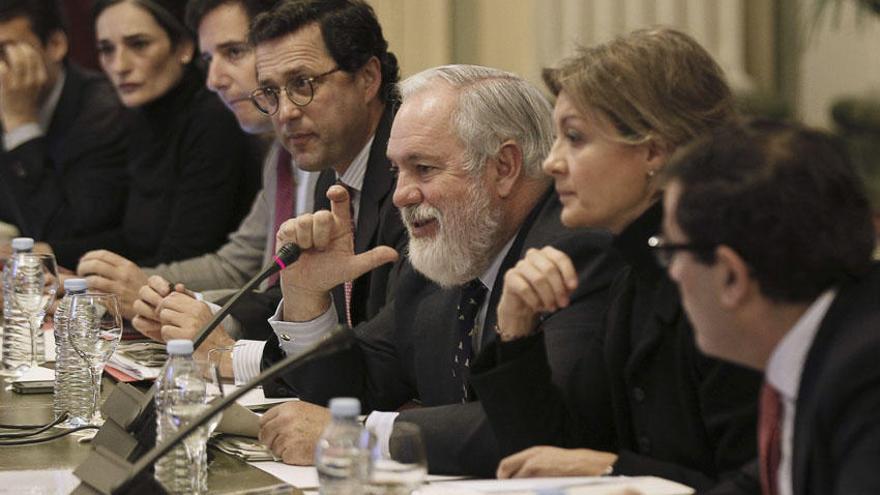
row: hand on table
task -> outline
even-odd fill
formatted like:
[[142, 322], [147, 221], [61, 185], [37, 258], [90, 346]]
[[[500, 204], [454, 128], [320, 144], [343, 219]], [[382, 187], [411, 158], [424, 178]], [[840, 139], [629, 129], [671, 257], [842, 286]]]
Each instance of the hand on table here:
[[147, 283], [147, 276], [135, 263], [115, 253], [105, 250], [87, 252], [80, 260], [76, 273], [87, 280], [89, 288], [117, 295], [123, 317], [129, 320], [133, 319], [136, 314], [132, 305], [138, 298], [140, 288]]
[[500, 462], [496, 474], [499, 479], [510, 478], [576, 476], [595, 476], [604, 474], [617, 460], [617, 454], [586, 449], [568, 449], [546, 446], [535, 446], [507, 457]]
[[529, 249], [524, 257], [512, 268], [505, 273], [502, 293], [497, 309], [497, 323], [501, 341], [509, 341], [528, 336], [533, 333], [536, 328], [539, 313], [553, 312], [568, 306], [570, 295], [578, 285], [577, 274], [571, 261], [567, 255], [552, 247], [548, 246], [541, 249]]
[[[194, 339], [201, 330], [213, 317], [213, 313], [207, 304], [196, 299], [191, 291], [187, 290], [183, 284], [177, 284], [172, 288], [170, 283], [160, 276], [155, 275], [148, 278], [148, 283], [139, 290], [139, 298], [133, 305], [136, 315], [132, 320], [132, 325], [140, 332], [150, 338], [163, 342], [174, 339]], [[234, 345], [234, 340], [230, 338], [221, 325], [217, 327], [195, 351], [194, 356], [198, 359], [206, 359], [209, 349]], [[228, 377], [232, 377], [232, 366], [231, 357], [227, 354], [221, 364], [221, 374]]]
[[259, 440], [286, 464], [299, 465], [313, 465], [315, 449], [321, 434], [331, 420], [329, 409], [306, 402], [300, 401], [292, 401], [273, 407], [263, 415], [260, 421]]

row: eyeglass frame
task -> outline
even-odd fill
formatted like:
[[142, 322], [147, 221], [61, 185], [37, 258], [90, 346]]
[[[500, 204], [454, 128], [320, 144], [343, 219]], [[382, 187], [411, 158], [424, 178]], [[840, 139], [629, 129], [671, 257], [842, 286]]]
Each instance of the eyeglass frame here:
[[[279, 110], [281, 105], [280, 92], [283, 91], [291, 103], [301, 108], [310, 104], [314, 99], [316, 89], [315, 85], [321, 79], [335, 72], [342, 70], [338, 65], [335, 68], [320, 74], [308, 77], [297, 76], [290, 79], [281, 88], [275, 89], [271, 87], [260, 87], [251, 92], [249, 98], [253, 105], [262, 113], [269, 116], [275, 115]], [[291, 95], [292, 91], [288, 89], [295, 83], [304, 83], [308, 84], [310, 91], [310, 95], [308, 99], [305, 103], [298, 103]], [[268, 89], [274, 92], [276, 101], [273, 112], [268, 111], [264, 109], [257, 103], [257, 99], [261, 93], [266, 94]]]
[[669, 268], [673, 260], [674, 254], [678, 251], [689, 251], [699, 253], [706, 253], [712, 255], [715, 248], [717, 248], [719, 244], [691, 243], [667, 243], [664, 235], [658, 234], [649, 238], [647, 243], [653, 252], [658, 263], [664, 269]]

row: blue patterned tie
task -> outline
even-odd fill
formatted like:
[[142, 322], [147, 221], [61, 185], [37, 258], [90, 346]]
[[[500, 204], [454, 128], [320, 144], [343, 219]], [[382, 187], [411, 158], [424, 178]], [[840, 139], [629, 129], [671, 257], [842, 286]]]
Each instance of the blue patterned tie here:
[[461, 397], [462, 404], [468, 401], [467, 379], [469, 374], [470, 362], [473, 356], [473, 347], [472, 343], [476, 325], [476, 317], [488, 291], [479, 279], [474, 279], [462, 287], [460, 301], [457, 307], [458, 334], [459, 342], [453, 354], [453, 361], [452, 374], [454, 378], [460, 379], [462, 392]]

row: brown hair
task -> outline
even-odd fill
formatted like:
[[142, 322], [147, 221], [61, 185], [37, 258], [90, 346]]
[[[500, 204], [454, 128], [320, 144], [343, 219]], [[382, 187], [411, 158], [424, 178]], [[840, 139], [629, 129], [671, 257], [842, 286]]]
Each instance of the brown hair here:
[[655, 28], [634, 31], [599, 45], [579, 48], [576, 55], [563, 61], [559, 67], [544, 69], [543, 79], [555, 96], [564, 90], [579, 109], [587, 115], [598, 111], [614, 125], [626, 143], [639, 144], [653, 137], [673, 149], [718, 126], [734, 120], [735, 112], [731, 93], [721, 69], [704, 49], [688, 35], [669, 28]]

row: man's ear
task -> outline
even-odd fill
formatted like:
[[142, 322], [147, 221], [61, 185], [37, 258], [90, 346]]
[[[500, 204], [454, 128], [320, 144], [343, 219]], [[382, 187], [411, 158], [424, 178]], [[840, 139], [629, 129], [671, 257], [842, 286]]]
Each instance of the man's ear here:
[[382, 82], [381, 64], [377, 57], [373, 56], [367, 62], [357, 73], [357, 79], [361, 86], [364, 96], [365, 103], [368, 103], [374, 99], [379, 92]]
[[732, 249], [724, 244], [715, 249], [716, 262], [715, 266], [716, 274], [715, 282], [720, 302], [725, 308], [730, 309], [743, 305], [752, 295], [754, 281], [751, 276], [748, 264]]
[[493, 179], [496, 183], [496, 191], [500, 197], [505, 198], [511, 194], [518, 179], [525, 173], [523, 167], [523, 155], [522, 150], [519, 144], [512, 140], [508, 140], [502, 144], [494, 159], [490, 159], [490, 163], [494, 170], [494, 175]]
[[60, 30], [51, 32], [45, 44], [45, 53], [50, 62], [55, 63], [61, 63], [67, 55], [69, 48], [68, 37], [64, 32]]

